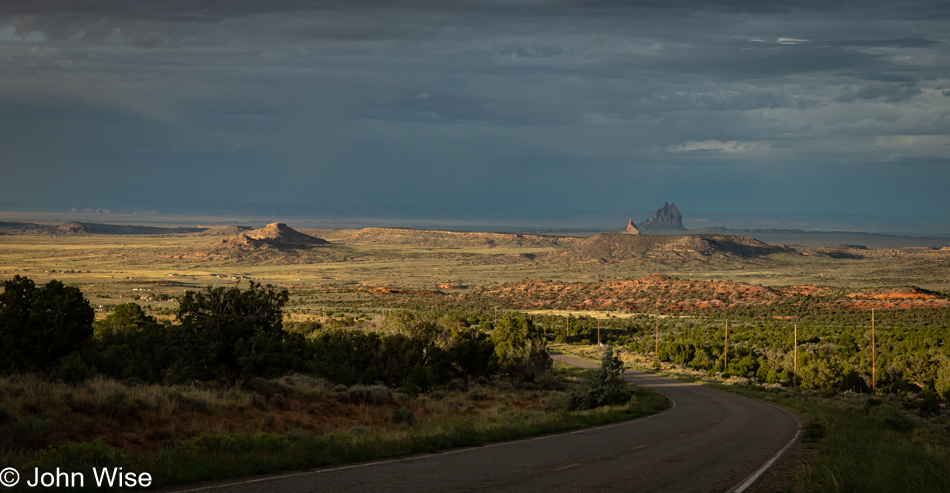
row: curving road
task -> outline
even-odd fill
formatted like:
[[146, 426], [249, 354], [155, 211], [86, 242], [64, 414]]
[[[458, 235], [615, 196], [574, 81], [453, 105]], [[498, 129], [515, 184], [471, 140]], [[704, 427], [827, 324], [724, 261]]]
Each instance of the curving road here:
[[[717, 492], [742, 490], [750, 479], [797, 437], [799, 422], [790, 413], [771, 405], [713, 389], [629, 370], [624, 376], [638, 385], [652, 388], [670, 398], [675, 405], [669, 410], [646, 418], [563, 434], [426, 455], [286, 474], [180, 490], [218, 492], [352, 492], [431, 491], [546, 492], [556, 491]], [[557, 356], [559, 360], [587, 368], [593, 364], [576, 358]]]

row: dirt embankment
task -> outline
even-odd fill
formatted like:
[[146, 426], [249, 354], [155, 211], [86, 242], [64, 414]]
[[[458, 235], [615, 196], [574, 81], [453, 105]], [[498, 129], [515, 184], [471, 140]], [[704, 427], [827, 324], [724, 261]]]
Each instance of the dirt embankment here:
[[859, 292], [849, 293], [846, 300], [839, 302], [842, 306], [854, 309], [900, 309], [923, 308], [941, 308], [950, 306], [950, 300], [941, 297], [936, 293], [916, 287], [906, 287], [890, 291], [880, 292]]

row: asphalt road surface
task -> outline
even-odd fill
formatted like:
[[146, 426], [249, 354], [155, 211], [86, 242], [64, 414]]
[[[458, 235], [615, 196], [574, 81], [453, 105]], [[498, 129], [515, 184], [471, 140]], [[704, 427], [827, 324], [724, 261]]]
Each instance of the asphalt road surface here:
[[[431, 454], [240, 480], [226, 483], [181, 488], [176, 491], [237, 492], [266, 493], [273, 492], [416, 492], [423, 491], [546, 492], [720, 492], [740, 490], [798, 435], [799, 422], [790, 413], [769, 404], [701, 386], [629, 370], [624, 376], [638, 385], [652, 388], [668, 397], [674, 404], [672, 408], [659, 414], [626, 422], [562, 434]], [[557, 355], [560, 360], [581, 366], [592, 366], [588, 361]]]

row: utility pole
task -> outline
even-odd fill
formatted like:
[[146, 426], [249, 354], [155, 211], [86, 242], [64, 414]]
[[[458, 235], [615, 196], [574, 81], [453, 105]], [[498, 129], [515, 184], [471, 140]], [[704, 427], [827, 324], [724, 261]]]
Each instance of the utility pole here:
[[567, 318], [566, 334], [566, 338], [569, 338], [570, 336], [570, 321], [571, 315], [569, 312]]
[[725, 338], [724, 361], [724, 372], [727, 371], [728, 365], [728, 319], [725, 324]]
[[797, 339], [797, 323], [794, 326], [794, 359], [793, 382], [793, 387], [797, 387], [797, 362], [798, 364], [797, 355], [797, 346], [798, 348]]
[[873, 307], [872, 309], [872, 374], [872, 395], [876, 393], [876, 350], [875, 327], [875, 315]]
[[656, 313], [654, 314], [655, 324], [655, 357], [658, 362], [658, 314]]
[[598, 316], [597, 323], [597, 340], [598, 346], [601, 345], [600, 325], [600, 319]]

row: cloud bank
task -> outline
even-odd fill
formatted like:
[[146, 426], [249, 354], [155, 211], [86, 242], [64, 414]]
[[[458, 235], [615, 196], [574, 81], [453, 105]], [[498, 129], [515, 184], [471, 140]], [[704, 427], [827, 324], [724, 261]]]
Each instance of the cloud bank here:
[[233, 2], [51, 1], [0, 5], [0, 150], [3, 154], [0, 194], [6, 202], [99, 207], [170, 207], [176, 204], [291, 203], [313, 212], [356, 207], [408, 211], [451, 205], [475, 215], [539, 209], [564, 212], [648, 210], [670, 200], [685, 209], [904, 214], [922, 210], [937, 216], [950, 216], [950, 205], [940, 184], [950, 183], [950, 9], [937, 2], [760, 2], [752, 0], [593, 2], [543, 0], [364, 2], [322, 1]]

